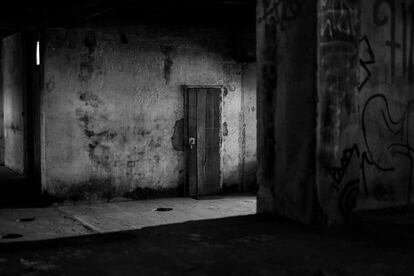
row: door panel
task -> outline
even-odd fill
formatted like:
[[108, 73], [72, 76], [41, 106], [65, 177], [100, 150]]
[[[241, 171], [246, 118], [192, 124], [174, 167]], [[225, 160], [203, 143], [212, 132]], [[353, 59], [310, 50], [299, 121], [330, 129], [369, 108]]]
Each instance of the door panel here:
[[186, 96], [187, 110], [186, 114], [187, 116], [187, 128], [186, 126], [187, 132], [186, 140], [187, 138], [186, 144], [188, 145], [187, 150], [187, 160], [188, 178], [189, 196], [197, 196], [197, 154], [196, 145], [190, 145], [188, 139], [197, 137], [197, 102], [196, 91], [193, 89], [189, 89]]
[[205, 167], [206, 158], [205, 145], [205, 141], [206, 131], [205, 127], [206, 109], [206, 89], [201, 89], [196, 92], [197, 102], [197, 138], [196, 142], [197, 154], [197, 195], [205, 195], [205, 186], [207, 185], [205, 177], [206, 176]]
[[196, 137], [194, 146], [189, 144], [187, 151], [187, 160], [189, 195], [193, 196], [212, 195], [221, 192], [220, 175], [220, 105], [220, 94], [221, 90], [218, 88], [192, 88], [186, 90], [187, 126], [188, 139]]
[[205, 179], [209, 180], [209, 185], [205, 185], [203, 192], [206, 194], [212, 194], [220, 192], [220, 143], [219, 136], [220, 132], [219, 125], [219, 102], [220, 90], [216, 89], [209, 89], [206, 94], [206, 114], [205, 137], [205, 153], [206, 157], [205, 168]]

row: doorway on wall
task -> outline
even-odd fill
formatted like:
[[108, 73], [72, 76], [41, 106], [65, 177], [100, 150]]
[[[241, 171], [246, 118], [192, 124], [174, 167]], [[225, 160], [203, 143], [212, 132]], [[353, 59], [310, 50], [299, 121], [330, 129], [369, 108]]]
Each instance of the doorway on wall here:
[[221, 121], [221, 98], [222, 86], [185, 86], [185, 114], [184, 137], [186, 144], [187, 176], [186, 189], [189, 196], [194, 197], [216, 195], [222, 192], [222, 180], [220, 167]]
[[19, 205], [28, 203], [40, 194], [40, 116], [40, 103], [39, 99], [40, 91], [40, 49], [39, 34], [32, 32], [21, 32], [1, 38], [1, 77], [0, 94], [1, 98], [0, 117], [1, 144], [0, 157], [0, 206]]

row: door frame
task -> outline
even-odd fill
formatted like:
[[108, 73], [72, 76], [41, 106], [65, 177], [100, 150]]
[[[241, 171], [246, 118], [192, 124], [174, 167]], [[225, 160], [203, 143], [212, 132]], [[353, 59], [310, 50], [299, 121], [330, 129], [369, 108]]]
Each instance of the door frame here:
[[[191, 89], [220, 89], [219, 98], [219, 119], [220, 123], [219, 134], [219, 148], [220, 162], [219, 166], [220, 170], [220, 187], [222, 190], [223, 184], [223, 156], [222, 152], [223, 148], [222, 138], [223, 130], [223, 118], [222, 114], [223, 110], [223, 98], [225, 89], [226, 89], [224, 85], [183, 85], [182, 87], [184, 99], [184, 104], [183, 108], [184, 114], [184, 124], [183, 143], [185, 150], [185, 169], [184, 192], [184, 196], [188, 197], [190, 196], [189, 175], [189, 151], [190, 147], [189, 143], [188, 124], [189, 113], [188, 102], [189, 104], [187, 91]], [[194, 197], [198, 199], [198, 194]]]

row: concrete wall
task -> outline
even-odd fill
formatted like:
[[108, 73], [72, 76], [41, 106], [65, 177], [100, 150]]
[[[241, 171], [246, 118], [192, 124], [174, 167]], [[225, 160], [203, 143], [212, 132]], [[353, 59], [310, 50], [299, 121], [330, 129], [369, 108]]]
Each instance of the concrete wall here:
[[241, 160], [239, 161], [241, 166], [240, 171], [241, 171], [240, 175], [242, 178], [239, 182], [243, 185], [243, 190], [256, 190], [256, 182], [257, 162], [256, 151], [257, 147], [256, 108], [256, 63], [244, 63], [242, 66], [242, 86], [241, 103], [242, 109], [240, 113], [240, 131], [239, 135], [240, 139], [239, 143], [241, 147], [239, 155]]
[[[185, 153], [173, 133], [182, 133], [183, 105], [183, 85], [223, 85], [222, 118], [223, 132], [221, 153], [222, 157], [223, 188], [238, 186], [241, 178], [242, 142], [249, 140], [244, 160], [253, 161], [250, 137], [241, 139], [242, 91], [246, 91], [246, 104], [253, 108], [250, 98], [251, 86], [242, 90], [242, 64], [235, 61], [230, 50], [232, 45], [225, 30], [192, 28], [143, 26], [134, 28], [114, 29], [88, 29], [48, 31], [45, 36], [43, 109], [43, 185], [45, 191], [54, 195], [71, 199], [91, 199], [124, 195], [141, 197], [143, 193], [168, 193], [177, 194], [177, 189], [182, 188], [185, 172]], [[244, 119], [248, 127], [254, 127], [254, 119], [249, 113]], [[247, 136], [254, 135], [250, 129]]]
[[414, 133], [414, 25], [414, 1], [407, 0], [391, 1], [369, 0], [362, 3], [362, 39], [360, 43], [361, 75], [361, 82], [359, 95], [361, 128], [362, 135], [361, 142], [361, 165], [363, 169], [361, 173], [360, 199], [357, 205], [361, 208], [378, 208], [412, 203], [413, 199]]
[[20, 33], [6, 38], [2, 42], [2, 79], [4, 126], [4, 140], [5, 150], [4, 154], [5, 166], [17, 172], [22, 173], [24, 172], [25, 154], [25, 149], [24, 142], [25, 138], [24, 123], [24, 87], [23, 64], [22, 43]]
[[318, 6], [318, 99], [317, 158], [317, 180], [318, 198], [322, 212], [328, 223], [342, 222], [355, 207], [359, 184], [359, 169], [357, 160], [359, 136], [358, 109], [358, 83], [359, 69], [358, 46], [360, 35], [360, 3], [356, 0], [330, 0], [326, 1], [319, 1]]
[[[327, 162], [327, 156], [321, 156], [319, 182], [320, 199], [328, 217], [331, 222], [346, 220], [353, 210], [364, 209], [371, 209], [411, 204], [413, 199], [413, 175], [414, 157], [413, 136], [410, 131], [414, 126], [414, 86], [414, 65], [413, 61], [414, 47], [414, 1], [398, 1], [370, 0], [361, 2], [361, 31], [359, 37], [353, 39], [353, 46], [343, 47], [340, 54], [333, 54], [334, 62], [325, 68], [334, 75], [330, 78], [335, 81], [326, 95], [319, 96], [325, 108], [332, 107], [327, 113], [321, 113], [321, 123], [324, 131], [320, 131], [322, 150], [330, 153], [331, 161]], [[359, 78], [357, 86], [351, 84], [356, 75], [355, 64], [359, 64]], [[324, 118], [330, 117], [330, 125], [324, 125]], [[346, 68], [338, 67], [338, 64], [354, 64]], [[359, 46], [359, 58], [355, 56], [357, 42]], [[349, 49], [345, 59], [343, 49]], [[343, 96], [333, 94], [338, 89]], [[334, 78], [336, 72], [342, 78]], [[329, 84], [329, 74], [325, 83]], [[354, 1], [347, 1], [351, 5]]]
[[[322, 0], [317, 2], [309, 1], [259, 1], [258, 12], [258, 57], [259, 74], [258, 101], [259, 211], [271, 211], [302, 221], [309, 221], [310, 216], [329, 224], [343, 223], [349, 219], [354, 210], [378, 208], [411, 204], [413, 199], [414, 137], [411, 133], [414, 116], [414, 44], [414, 0], [393, 1], [383, 0], [360, 1], [356, 0]], [[306, 99], [306, 88], [298, 86], [307, 80], [303, 77], [314, 74], [314, 69], [308, 66], [313, 63], [317, 64], [317, 100], [307, 106], [290, 106], [297, 114], [288, 112], [285, 107], [291, 93]], [[316, 133], [315, 145], [310, 139], [309, 148], [315, 148], [316, 174], [308, 173], [314, 168], [310, 162], [288, 162], [283, 156], [300, 156], [305, 153], [290, 147], [298, 136], [304, 140], [312, 136], [308, 133]], [[307, 131], [301, 130], [290, 133], [288, 127], [306, 115], [317, 119], [317, 127]], [[309, 29], [311, 18], [317, 19], [317, 41], [299, 34]], [[317, 57], [312, 57], [297, 49], [295, 45], [316, 45]], [[299, 176], [314, 179], [308, 182], [309, 186], [301, 186], [295, 181]], [[302, 195], [304, 200], [289, 205], [287, 201], [298, 195]], [[312, 202], [309, 209], [311, 213], [303, 211], [308, 202]], [[317, 198], [310, 188], [314, 180]], [[291, 41], [289, 48], [284, 45], [284, 41]], [[308, 79], [308, 88], [313, 85], [312, 79]], [[288, 170], [306, 164], [296, 171]], [[312, 112], [312, 106], [317, 107], [317, 113]], [[317, 6], [317, 11], [312, 9], [312, 5]], [[304, 157], [314, 154], [310, 151]], [[293, 75], [294, 81], [288, 78]], [[298, 57], [302, 63], [297, 62]]]
[[316, 107], [315, 103], [316, 93], [316, 6], [314, 1], [274, 1], [260, 0], [258, 4], [257, 15], [258, 57], [257, 126], [258, 130], [257, 145], [259, 190], [258, 195], [258, 212], [274, 212], [304, 222], [309, 222], [313, 220], [315, 205], [315, 151]]

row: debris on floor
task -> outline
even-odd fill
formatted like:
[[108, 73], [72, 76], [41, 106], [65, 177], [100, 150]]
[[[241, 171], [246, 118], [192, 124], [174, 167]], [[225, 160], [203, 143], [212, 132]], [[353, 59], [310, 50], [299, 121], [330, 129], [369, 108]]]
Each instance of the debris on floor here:
[[17, 219], [16, 222], [30, 222], [35, 220], [35, 218], [24, 218], [20, 219]]
[[173, 210], [173, 208], [159, 207], [155, 209], [155, 211], [162, 212], [169, 211]]

